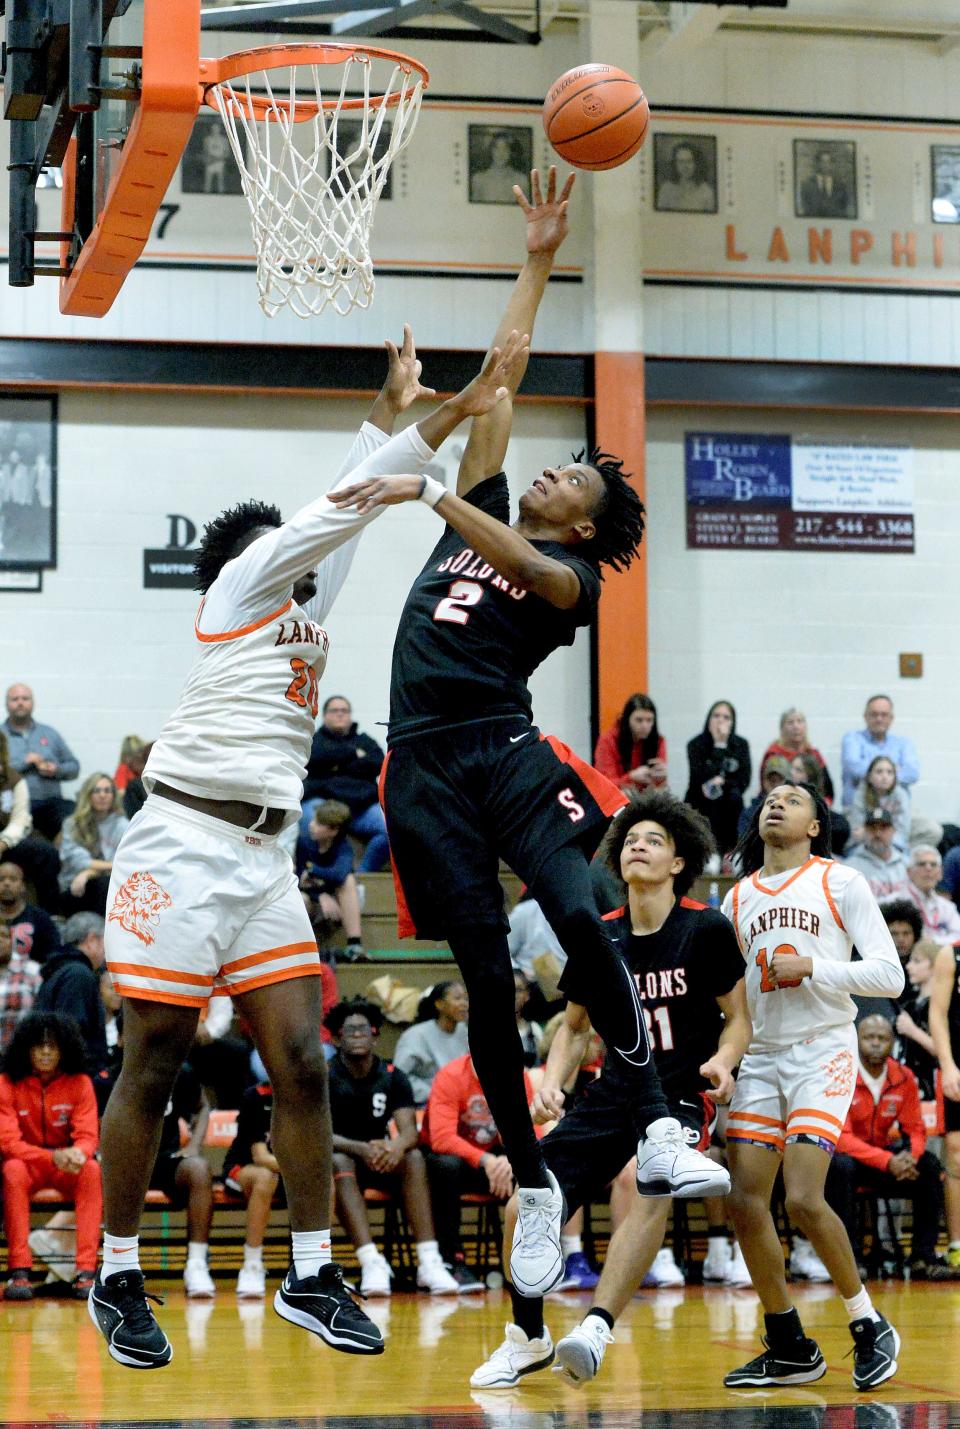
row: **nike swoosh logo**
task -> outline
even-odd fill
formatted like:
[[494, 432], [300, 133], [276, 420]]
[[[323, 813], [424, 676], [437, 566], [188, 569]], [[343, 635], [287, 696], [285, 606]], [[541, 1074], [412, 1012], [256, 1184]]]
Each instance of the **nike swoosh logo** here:
[[515, 743], [524, 738], [528, 736], [531, 731], [527, 731], [515, 737], [510, 737], [509, 740], [510, 743]]

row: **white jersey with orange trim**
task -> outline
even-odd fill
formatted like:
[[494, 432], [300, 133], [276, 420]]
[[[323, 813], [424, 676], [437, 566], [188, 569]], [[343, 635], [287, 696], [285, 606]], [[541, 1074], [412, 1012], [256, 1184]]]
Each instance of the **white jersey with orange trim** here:
[[[733, 923], [746, 964], [746, 991], [754, 1030], [749, 1051], [786, 1048], [831, 1028], [853, 1023], [857, 1010], [850, 994], [896, 997], [904, 987], [904, 975], [893, 941], [867, 882], [858, 871], [828, 859], [811, 857], [800, 867], [778, 874], [756, 873], [739, 881], [727, 894], [722, 910]], [[810, 957], [814, 972], [796, 986], [774, 986], [769, 979], [769, 959], [778, 952]], [[855, 945], [861, 960], [850, 961]]]
[[[329, 642], [322, 623], [345, 579], [362, 529], [385, 510], [381, 507], [360, 516], [355, 509], [338, 509], [324, 495], [260, 538], [223, 568], [202, 602], [194, 626], [199, 649], [177, 707], [151, 751], [143, 776], [149, 791], [157, 780], [204, 799], [237, 800], [298, 813], [318, 708], [317, 684], [325, 666]], [[417, 472], [434, 456], [413, 425], [391, 439], [366, 422], [331, 489], [349, 485], [370, 475]], [[316, 563], [317, 594], [304, 609], [292, 602], [292, 585]]]

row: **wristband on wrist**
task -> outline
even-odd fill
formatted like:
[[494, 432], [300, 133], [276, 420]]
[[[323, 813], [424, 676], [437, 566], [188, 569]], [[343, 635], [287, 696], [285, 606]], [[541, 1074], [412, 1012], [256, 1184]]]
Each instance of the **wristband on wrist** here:
[[422, 484], [418, 499], [428, 504], [431, 508], [435, 508], [441, 499], [447, 492], [446, 487], [440, 482], [425, 474], [421, 476]]

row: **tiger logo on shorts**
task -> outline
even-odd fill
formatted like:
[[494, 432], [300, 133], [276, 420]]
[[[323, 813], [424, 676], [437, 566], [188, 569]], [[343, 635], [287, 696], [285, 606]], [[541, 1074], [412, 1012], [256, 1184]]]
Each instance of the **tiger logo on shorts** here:
[[149, 872], [137, 871], [127, 878], [117, 891], [113, 904], [108, 916], [108, 921], [117, 921], [123, 929], [131, 933], [148, 947], [155, 941], [154, 932], [161, 912], [172, 905], [172, 898], [156, 881]]
[[838, 1053], [822, 1066], [825, 1078], [824, 1095], [830, 1097], [845, 1097], [851, 1093], [854, 1083], [854, 1061], [852, 1053], [846, 1050]]

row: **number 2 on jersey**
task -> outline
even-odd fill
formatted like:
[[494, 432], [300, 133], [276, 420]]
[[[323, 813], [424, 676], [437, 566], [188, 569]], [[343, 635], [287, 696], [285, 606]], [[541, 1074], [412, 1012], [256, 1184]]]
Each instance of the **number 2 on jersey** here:
[[[760, 989], [762, 993], [774, 992], [783, 988], [801, 986], [803, 978], [775, 984], [771, 981], [769, 965], [767, 958], [767, 949], [764, 947], [759, 950], [755, 960], [761, 971], [761, 980]], [[794, 946], [786, 944], [780, 944], [773, 951], [773, 956], [781, 954], [798, 956], [797, 950]]]
[[319, 706], [318, 689], [318, 681], [316, 671], [301, 658], [295, 656], [289, 661], [294, 676], [285, 693], [285, 698], [301, 708], [309, 708], [312, 716], [316, 718]]
[[440, 600], [435, 609], [433, 616], [434, 621], [439, 621], [466, 625], [470, 617], [468, 608], [477, 605], [484, 595], [484, 587], [477, 582], [459, 579], [451, 583], [448, 596]]

